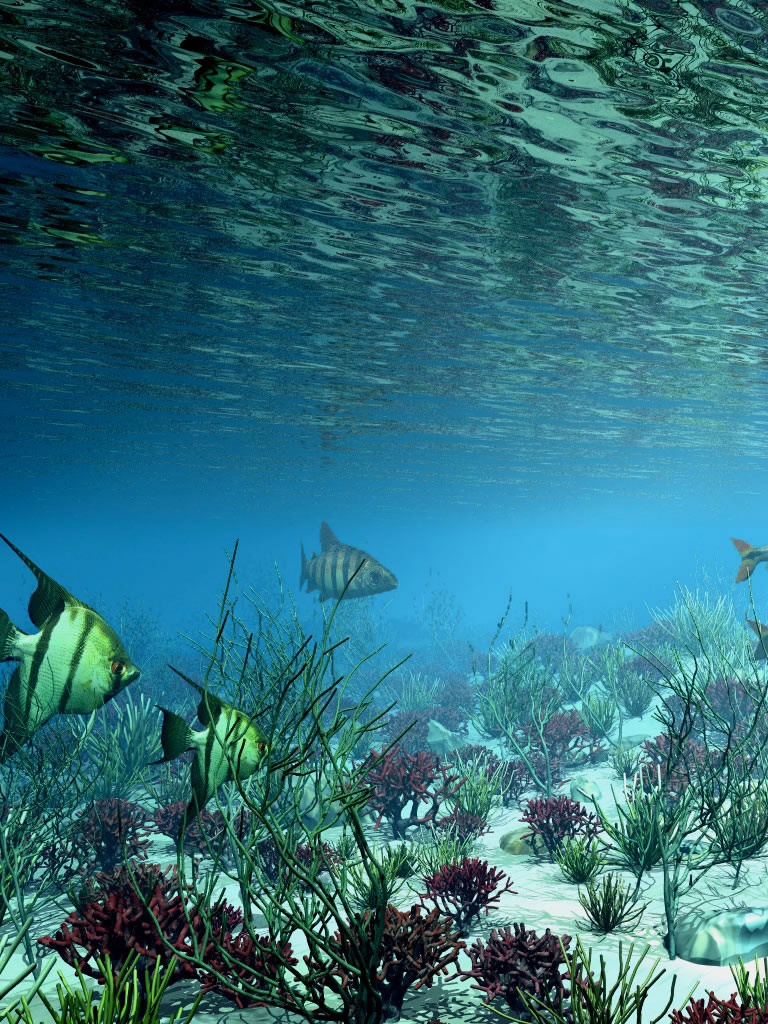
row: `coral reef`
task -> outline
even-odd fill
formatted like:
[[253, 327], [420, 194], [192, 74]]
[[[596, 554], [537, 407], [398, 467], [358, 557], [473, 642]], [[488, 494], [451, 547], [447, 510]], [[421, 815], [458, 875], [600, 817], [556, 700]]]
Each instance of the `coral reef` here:
[[500, 898], [504, 893], [515, 893], [508, 878], [503, 887], [498, 888], [507, 876], [504, 872], [477, 858], [464, 858], [460, 863], [445, 865], [436, 872], [423, 878], [426, 890], [422, 897], [433, 901], [441, 913], [452, 918], [462, 936], [466, 935], [470, 925], [483, 911], [488, 914], [490, 908], [497, 905]]
[[565, 954], [572, 938], [568, 935], [556, 936], [549, 928], [539, 937], [534, 930], [526, 929], [524, 923], [516, 923], [511, 927], [491, 931], [487, 944], [478, 939], [467, 951], [472, 963], [471, 970], [459, 972], [462, 977], [474, 979], [473, 987], [484, 991], [487, 1003], [501, 996], [511, 1011], [524, 1010], [520, 992], [545, 1002], [550, 1007], [560, 1010], [568, 993], [566, 986], [568, 975], [560, 970], [566, 965]]
[[[366, 783], [372, 787], [371, 804], [377, 814], [376, 828], [385, 820], [389, 823], [396, 838], [403, 838], [408, 828], [433, 822], [442, 804], [457, 793], [463, 780], [450, 772], [449, 766], [441, 763], [434, 755], [422, 751], [412, 754], [397, 745], [380, 755], [373, 750], [369, 758], [370, 766], [366, 773]], [[405, 808], [410, 805], [410, 813], [404, 817]], [[419, 811], [422, 803], [429, 805], [425, 810]]]
[[530, 829], [526, 835], [531, 837], [535, 849], [542, 845], [552, 859], [555, 851], [566, 838], [583, 837], [587, 839], [593, 838], [603, 829], [597, 817], [579, 802], [563, 795], [556, 797], [541, 797], [528, 800], [521, 821], [529, 825]]

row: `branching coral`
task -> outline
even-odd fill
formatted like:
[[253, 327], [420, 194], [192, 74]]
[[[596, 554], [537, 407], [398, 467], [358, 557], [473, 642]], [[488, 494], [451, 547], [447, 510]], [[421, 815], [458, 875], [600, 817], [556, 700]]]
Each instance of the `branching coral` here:
[[[425, 752], [409, 753], [401, 747], [396, 746], [379, 755], [374, 750], [369, 758], [370, 766], [366, 771], [365, 782], [372, 787], [371, 804], [377, 813], [376, 828], [384, 819], [388, 821], [396, 838], [403, 838], [408, 828], [433, 822], [441, 805], [459, 791], [463, 781], [458, 775], [451, 773], [449, 766], [442, 764], [434, 755]], [[410, 806], [409, 814], [404, 816], [405, 809]], [[428, 805], [425, 809], [419, 809], [422, 804]]]
[[[436, 908], [427, 913], [417, 904], [403, 912], [390, 904], [386, 909], [383, 922], [378, 921], [376, 913], [365, 912], [362, 920], [373, 943], [376, 933], [380, 932], [378, 971], [378, 990], [385, 1018], [398, 1020], [407, 990], [431, 986], [436, 978], [447, 973], [457, 961], [464, 944], [452, 930], [452, 921], [442, 917]], [[336, 1019], [333, 1010], [329, 1016], [325, 1008], [326, 991], [340, 984], [344, 987], [355, 983], [355, 978], [345, 972], [341, 965], [348, 959], [347, 938], [338, 933], [330, 944], [335, 964], [332, 978], [323, 964], [305, 958], [312, 979], [317, 988], [314, 998], [317, 1003], [316, 1020]]]
[[426, 889], [424, 897], [432, 900], [443, 914], [453, 919], [461, 935], [466, 935], [470, 925], [484, 910], [486, 915], [491, 907], [497, 905], [500, 898], [504, 893], [514, 893], [509, 879], [499, 888], [506, 876], [504, 872], [477, 858], [464, 858], [460, 863], [441, 866], [439, 870], [423, 879]]
[[460, 972], [461, 976], [475, 980], [474, 987], [484, 992], [488, 1003], [501, 996], [511, 1010], [517, 1011], [525, 1008], [519, 993], [531, 996], [560, 1011], [569, 992], [566, 987], [567, 973], [560, 973], [566, 962], [564, 954], [572, 939], [567, 935], [557, 936], [548, 929], [539, 937], [534, 930], [526, 929], [523, 923], [515, 923], [512, 928], [507, 927], [500, 931], [492, 930], [487, 944], [478, 939], [467, 951], [472, 962], [472, 970]]
[[526, 808], [521, 820], [530, 826], [530, 831], [526, 837], [531, 836], [535, 850], [540, 845], [545, 848], [552, 860], [555, 851], [566, 838], [583, 837], [590, 840], [603, 829], [597, 817], [579, 802], [563, 795], [556, 797], [535, 798], [527, 801]]

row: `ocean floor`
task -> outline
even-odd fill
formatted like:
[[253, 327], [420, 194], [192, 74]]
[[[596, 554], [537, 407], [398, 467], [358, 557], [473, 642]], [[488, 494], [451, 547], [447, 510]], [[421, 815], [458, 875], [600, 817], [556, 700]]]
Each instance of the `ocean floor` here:
[[[540, 934], [547, 928], [560, 935], [581, 936], [584, 945], [593, 949], [593, 968], [599, 969], [599, 957], [605, 957], [609, 982], [616, 977], [620, 943], [626, 950], [634, 942], [636, 955], [647, 944], [650, 948], [639, 977], [644, 978], [657, 956], [665, 975], [651, 990], [642, 1018], [649, 1021], [663, 1009], [673, 981], [677, 979], [674, 1006], [683, 1007], [691, 990], [700, 999], [710, 989], [727, 999], [736, 989], [729, 967], [703, 966], [680, 959], [670, 961], [662, 940], [665, 932], [660, 871], [656, 869], [642, 886], [642, 901], [648, 904], [638, 925], [628, 933], [617, 932], [603, 936], [592, 934], [578, 899], [578, 886], [565, 882], [557, 866], [545, 858], [505, 853], [498, 844], [502, 836], [520, 826], [520, 810], [508, 808], [491, 819], [490, 831], [479, 840], [476, 855], [503, 870], [511, 879], [515, 892], [502, 895], [499, 906], [477, 919], [466, 941], [468, 945], [478, 938], [486, 939], [490, 932], [520, 921]], [[406, 1024], [424, 1024], [437, 1018], [449, 1024], [499, 1020], [498, 1015], [484, 1006], [482, 993], [472, 987], [471, 982], [453, 978], [407, 994], [401, 1019]], [[693, 888], [681, 911], [698, 908], [711, 901], [713, 910], [731, 906], [768, 906], [768, 874], [761, 860], [746, 863], [738, 891], [732, 895], [733, 872], [723, 868], [714, 869]], [[260, 1022], [291, 1019], [294, 1015], [262, 1008], [241, 1010], [219, 995], [207, 995], [194, 1020]], [[613, 791], [619, 798], [622, 786], [608, 763], [580, 773], [596, 783], [602, 794], [600, 802], [613, 818]], [[56, 930], [70, 911], [64, 899], [59, 907], [50, 904], [41, 908], [31, 933], [33, 939]], [[167, 1015], [180, 1005], [190, 1005], [198, 988], [192, 981], [173, 985], [165, 997], [164, 1011]], [[55, 953], [48, 956], [56, 962], [42, 989], [54, 995], [59, 974], [72, 982], [76, 975]], [[650, 713], [642, 720], [633, 720], [625, 731], [638, 739], [658, 735], [659, 726]], [[155, 839], [148, 858], [164, 865], [176, 862], [171, 840]], [[22, 955], [17, 952], [0, 979], [4, 983], [24, 967]], [[413, 879], [413, 896], [405, 891], [397, 902], [405, 909], [418, 900], [419, 880]], [[37, 1023], [51, 1019], [37, 997], [31, 1003]], [[230, 902], [238, 903], [238, 889], [233, 883], [226, 892]], [[298, 938], [293, 942], [294, 954], [300, 958], [305, 951]], [[469, 743], [484, 741], [470, 730]], [[8, 923], [0, 931], [0, 936], [13, 934]], [[387, 836], [371, 831], [371, 836], [384, 843]], [[461, 967], [471, 966], [466, 953], [461, 956]], [[503, 1001], [494, 1001], [500, 1011], [506, 1010]], [[634, 883], [633, 875], [625, 873], [624, 881]], [[326, 838], [332, 842], [336, 835], [330, 829]], [[569, 794], [568, 783], [560, 791]], [[18, 991], [28, 987], [24, 981]]]

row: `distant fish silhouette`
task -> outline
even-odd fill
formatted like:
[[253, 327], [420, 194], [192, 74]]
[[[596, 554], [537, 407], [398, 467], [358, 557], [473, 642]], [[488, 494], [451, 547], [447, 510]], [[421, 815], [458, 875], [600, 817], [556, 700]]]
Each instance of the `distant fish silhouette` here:
[[749, 577], [760, 562], [768, 562], [768, 545], [758, 547], [754, 547], [747, 542], [732, 537], [731, 539], [741, 556], [741, 563], [734, 582], [742, 582]]
[[348, 599], [374, 595], [395, 589], [399, 585], [396, 577], [377, 560], [362, 550], [340, 542], [326, 522], [322, 522], [320, 530], [321, 555], [314, 554], [308, 559], [301, 545], [301, 564], [300, 589], [307, 582], [307, 591], [320, 590], [320, 602], [329, 598]]
[[28, 612], [30, 619], [39, 632], [33, 635], [25, 634], [15, 626], [5, 612], [0, 611], [0, 661], [15, 660], [19, 663], [12, 675], [5, 695], [3, 732], [0, 736], [0, 763], [11, 756], [55, 714], [87, 714], [103, 705], [139, 676], [141, 672], [131, 661], [120, 639], [112, 628], [97, 612], [76, 598], [46, 574], [4, 536], [0, 536], [36, 576], [38, 586], [29, 599]]

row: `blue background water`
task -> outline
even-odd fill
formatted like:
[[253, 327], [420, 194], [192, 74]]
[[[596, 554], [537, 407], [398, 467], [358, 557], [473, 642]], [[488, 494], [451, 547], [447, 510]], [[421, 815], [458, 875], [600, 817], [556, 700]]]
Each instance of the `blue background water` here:
[[[345, 540], [371, 552], [399, 576], [400, 589], [378, 600], [402, 642], [419, 643], [424, 604], [438, 593], [456, 595], [465, 634], [479, 644], [491, 633], [512, 588], [514, 610], [545, 630], [586, 623], [617, 629], [646, 624], [650, 608], [672, 604], [677, 583], [748, 597], [732, 583], [737, 561], [730, 534], [765, 544], [766, 434], [766, 98], [768, 18], [759, 5], [654, 3], [362, 3], [228, 6], [213, 3], [28, 5], [0, 0], [1, 357], [2, 532], [84, 600], [145, 604], [170, 631], [193, 632], [214, 607], [233, 542], [239, 537], [241, 579], [269, 589], [275, 564], [296, 592], [300, 542], [315, 550], [322, 518]], [[31, 579], [10, 551], [0, 555], [1, 604], [23, 626]], [[754, 582], [759, 611], [768, 584], [761, 569]], [[315, 597], [300, 597], [309, 616]]]

